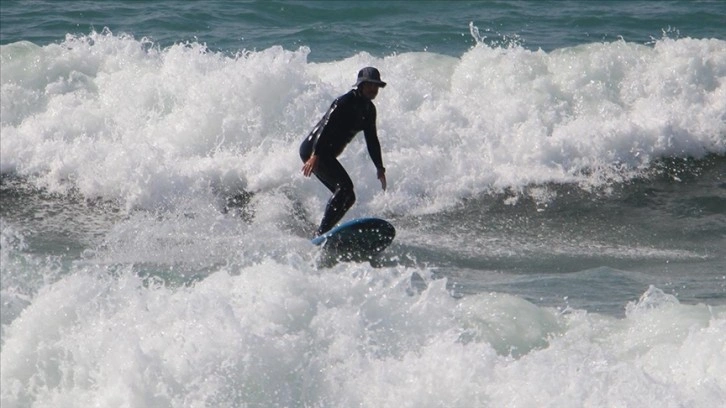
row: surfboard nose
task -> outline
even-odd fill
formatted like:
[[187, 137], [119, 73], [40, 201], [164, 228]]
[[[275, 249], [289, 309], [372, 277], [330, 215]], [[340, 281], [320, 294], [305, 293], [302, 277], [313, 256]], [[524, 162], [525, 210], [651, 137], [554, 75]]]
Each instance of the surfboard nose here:
[[356, 252], [361, 254], [374, 255], [382, 251], [389, 246], [395, 237], [396, 233], [395, 227], [389, 222], [379, 218], [359, 218], [339, 225], [322, 235], [313, 239], [311, 242], [316, 245], [322, 245], [327, 250], [334, 250], [340, 252]]

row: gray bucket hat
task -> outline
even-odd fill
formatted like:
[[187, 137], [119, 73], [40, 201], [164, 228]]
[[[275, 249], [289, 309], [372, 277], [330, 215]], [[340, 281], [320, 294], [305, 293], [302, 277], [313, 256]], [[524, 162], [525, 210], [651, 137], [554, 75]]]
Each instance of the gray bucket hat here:
[[386, 82], [381, 81], [380, 74], [378, 70], [373, 67], [365, 67], [358, 72], [357, 80], [354, 86], [358, 86], [362, 83], [366, 82], [370, 82], [378, 85], [382, 88], [386, 86]]

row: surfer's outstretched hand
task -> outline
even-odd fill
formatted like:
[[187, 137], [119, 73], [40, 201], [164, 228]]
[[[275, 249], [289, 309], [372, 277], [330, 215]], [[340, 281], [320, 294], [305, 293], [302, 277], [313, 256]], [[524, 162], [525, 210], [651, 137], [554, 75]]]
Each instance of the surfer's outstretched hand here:
[[377, 178], [380, 180], [382, 188], [385, 191], [387, 187], [387, 183], [385, 174], [385, 170], [383, 170], [379, 169], [378, 171], [377, 169]]
[[309, 177], [312, 174], [316, 167], [318, 158], [316, 155], [312, 155], [304, 164], [302, 168], [302, 171], [305, 177]]

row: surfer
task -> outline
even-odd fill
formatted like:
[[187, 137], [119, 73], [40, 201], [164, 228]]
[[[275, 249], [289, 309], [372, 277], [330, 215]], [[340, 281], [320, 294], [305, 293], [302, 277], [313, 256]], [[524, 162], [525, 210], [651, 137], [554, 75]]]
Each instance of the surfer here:
[[371, 66], [359, 70], [354, 89], [336, 99], [325, 114], [302, 143], [299, 151], [303, 163], [302, 172], [306, 178], [313, 174], [333, 193], [327, 204], [323, 218], [317, 231], [317, 235], [321, 235], [329, 230], [339, 222], [355, 201], [354, 187], [349, 175], [337, 159], [347, 145], [358, 132], [363, 131], [369, 154], [377, 170], [377, 176], [384, 191], [387, 185], [380, 144], [377, 136], [376, 123], [376, 109], [372, 101], [377, 96], [379, 89], [385, 87], [386, 83], [381, 81], [379, 71]]

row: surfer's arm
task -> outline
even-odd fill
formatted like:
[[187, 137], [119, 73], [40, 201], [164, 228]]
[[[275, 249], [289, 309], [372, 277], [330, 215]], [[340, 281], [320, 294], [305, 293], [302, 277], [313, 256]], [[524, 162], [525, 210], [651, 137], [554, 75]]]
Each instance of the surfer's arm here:
[[304, 176], [309, 177], [313, 172], [317, 165], [318, 157], [322, 154], [329, 154], [331, 142], [330, 140], [331, 136], [334, 132], [330, 127], [337, 121], [341, 110], [339, 106], [343, 97], [335, 99], [326, 113], [311, 132], [314, 141], [312, 148], [312, 152], [310, 156], [303, 165], [302, 170]]
[[383, 190], [386, 190], [387, 185], [385, 173], [385, 169], [383, 166], [381, 153], [380, 144], [377, 137], [375, 137], [375, 126], [374, 128], [373, 136], [369, 139], [367, 131], [366, 132], [366, 137], [369, 153], [376, 167], [377, 171], [377, 177], [380, 181]]
[[385, 173], [385, 168], [383, 165], [380, 142], [377, 136], [377, 130], [375, 122], [376, 120], [376, 113], [374, 107], [368, 126], [364, 131], [364, 134], [369, 154], [377, 170], [377, 177], [380, 181], [383, 190], [386, 190], [387, 184]]
[[328, 128], [338, 121], [341, 109], [339, 109], [342, 97], [334, 100], [328, 110], [318, 123], [311, 133], [315, 133], [315, 137], [313, 147], [313, 155], [319, 155], [322, 148], [331, 144], [329, 139], [330, 139], [333, 132]]
[[372, 129], [367, 129], [365, 132], [365, 137], [369, 155], [375, 166], [378, 171], [385, 171], [382, 160], [382, 156], [380, 144], [376, 134], [375, 126], [373, 126]]

